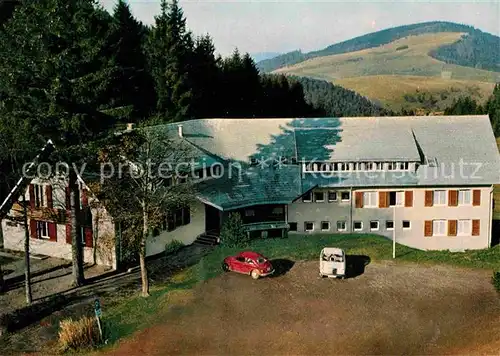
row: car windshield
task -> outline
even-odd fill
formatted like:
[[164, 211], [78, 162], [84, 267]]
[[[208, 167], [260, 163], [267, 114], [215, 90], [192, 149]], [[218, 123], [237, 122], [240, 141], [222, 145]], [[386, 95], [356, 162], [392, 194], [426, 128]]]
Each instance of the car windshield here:
[[258, 257], [260, 258], [257, 258], [257, 262], [258, 264], [262, 264], [266, 262], [266, 259], [262, 257]]

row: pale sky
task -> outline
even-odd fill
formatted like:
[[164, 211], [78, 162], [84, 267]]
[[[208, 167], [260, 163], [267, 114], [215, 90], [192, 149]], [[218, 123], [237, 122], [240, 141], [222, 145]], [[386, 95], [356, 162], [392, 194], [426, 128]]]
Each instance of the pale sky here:
[[[439, 20], [467, 24], [496, 35], [500, 35], [500, 1], [384, 1], [286, 0], [216, 0], [180, 0], [189, 29], [196, 35], [210, 33], [218, 52], [225, 56], [231, 53], [236, 46], [242, 53], [273, 52], [285, 52], [300, 49], [304, 52], [321, 49], [329, 45], [371, 32], [400, 25]], [[128, 0], [134, 15], [144, 23], [151, 24], [160, 8], [160, 0]], [[106, 9], [112, 9], [117, 0], [100, 0]]]

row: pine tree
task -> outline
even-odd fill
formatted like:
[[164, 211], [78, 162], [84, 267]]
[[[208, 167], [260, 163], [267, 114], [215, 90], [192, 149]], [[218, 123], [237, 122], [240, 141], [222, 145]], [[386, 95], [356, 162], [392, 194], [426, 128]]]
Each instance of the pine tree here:
[[143, 46], [146, 34], [146, 29], [143, 24], [136, 20], [132, 14], [128, 5], [124, 0], [119, 0], [114, 9], [112, 27], [110, 37], [110, 43], [111, 59], [115, 67], [120, 71], [119, 75], [115, 76], [115, 81], [111, 87], [110, 99], [114, 107], [121, 108], [121, 121], [135, 122], [148, 117], [153, 110], [154, 100], [155, 102], [153, 82], [146, 69], [146, 58]]
[[486, 105], [486, 109], [489, 116], [495, 137], [500, 137], [500, 84], [497, 83], [494, 88], [493, 92]]
[[184, 15], [176, 0], [169, 5], [166, 0], [161, 1], [161, 13], [155, 17], [155, 23], [150, 32], [147, 44], [147, 51], [149, 59], [149, 69], [155, 84], [157, 100], [156, 109], [156, 114], [162, 117], [164, 121], [181, 121], [192, 117], [190, 105], [192, 96], [189, 74], [190, 70], [190, 60], [193, 50], [193, 42], [191, 34], [187, 30]]
[[191, 59], [191, 66], [190, 74], [192, 89], [192, 113], [195, 118], [214, 117], [220, 116], [220, 105], [217, 94], [219, 89], [219, 66], [220, 58], [216, 58], [214, 53], [215, 49], [211, 37], [207, 35], [196, 38], [193, 55]]

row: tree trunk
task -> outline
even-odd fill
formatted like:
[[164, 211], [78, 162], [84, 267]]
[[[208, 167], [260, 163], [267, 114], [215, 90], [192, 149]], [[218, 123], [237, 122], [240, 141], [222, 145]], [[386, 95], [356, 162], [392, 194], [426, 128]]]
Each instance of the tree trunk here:
[[30, 252], [29, 243], [30, 235], [28, 223], [28, 218], [26, 202], [24, 195], [22, 196], [23, 212], [24, 228], [25, 234], [24, 249], [25, 257], [24, 255], [25, 263], [25, 292], [27, 306], [32, 304], [32, 299], [30, 267]]
[[80, 203], [77, 199], [78, 195], [78, 186], [76, 173], [72, 171], [69, 176], [70, 198], [70, 210], [71, 228], [72, 250], [72, 268], [73, 282], [74, 286], [82, 286], [85, 281], [84, 277], [83, 260], [82, 236], [77, 232], [81, 231], [80, 222], [78, 218], [79, 207]]
[[149, 283], [145, 259], [146, 255], [146, 240], [148, 236], [149, 231], [148, 220], [146, 205], [143, 203], [143, 230], [142, 235], [139, 252], [140, 267], [141, 271], [142, 287], [142, 296], [145, 297], [149, 296]]
[[5, 288], [5, 284], [3, 276], [3, 272], [1, 264], [0, 265], [0, 294], [4, 292]]
[[96, 209], [96, 216], [94, 220], [93, 242], [93, 248], [92, 252], [93, 258], [93, 264], [96, 265], [97, 263], [97, 246], [99, 230], [99, 224], [100, 218], [99, 209]]

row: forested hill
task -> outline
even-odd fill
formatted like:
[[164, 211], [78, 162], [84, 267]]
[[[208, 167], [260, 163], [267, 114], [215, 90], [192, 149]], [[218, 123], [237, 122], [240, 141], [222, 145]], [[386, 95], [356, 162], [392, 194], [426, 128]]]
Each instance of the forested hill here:
[[296, 81], [302, 86], [306, 103], [319, 111], [325, 116], [329, 117], [370, 116], [380, 116], [395, 115], [395, 113], [385, 109], [373, 102], [355, 92], [333, 84], [327, 81], [314, 79], [303, 77], [290, 76], [289, 79], [292, 82]]
[[441, 61], [489, 70], [500, 71], [500, 65], [497, 60], [500, 56], [500, 37], [485, 33], [471, 26], [448, 22], [434, 21], [391, 28], [368, 34], [329, 46], [321, 50], [305, 53], [294, 51], [257, 63], [258, 67], [262, 72], [269, 72], [282, 67], [295, 64], [313, 58], [356, 51], [380, 46], [411, 35], [418, 35], [427, 33], [450, 32], [460, 32], [467, 33], [466, 37], [456, 43], [440, 48], [430, 55]]

